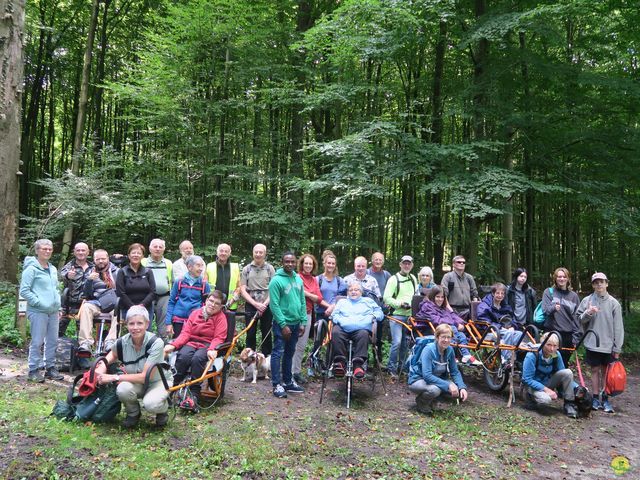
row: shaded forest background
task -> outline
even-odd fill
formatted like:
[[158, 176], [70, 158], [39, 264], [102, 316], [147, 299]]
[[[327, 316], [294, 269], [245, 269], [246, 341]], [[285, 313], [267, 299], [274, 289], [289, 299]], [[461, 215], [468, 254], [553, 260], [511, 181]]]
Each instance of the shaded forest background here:
[[23, 247], [36, 237], [50, 236], [60, 249], [81, 240], [116, 252], [132, 242], [164, 237], [174, 253], [180, 240], [191, 237], [200, 252], [211, 256], [220, 241], [231, 243], [235, 254], [246, 259], [257, 240], [266, 243], [273, 255], [289, 247], [318, 254], [326, 247], [337, 252], [344, 272], [354, 256], [382, 250], [392, 271], [400, 255], [412, 252], [418, 265], [432, 265], [437, 277], [455, 253], [467, 254], [469, 270], [484, 283], [509, 278], [513, 267], [526, 266], [536, 287], [548, 286], [550, 273], [561, 264], [575, 273], [574, 286], [588, 290], [591, 272], [603, 269], [612, 280], [612, 289], [628, 303], [639, 283], [640, 120], [640, 9], [637, 1], [349, 0], [344, 1], [244, 0], [29, 0], [27, 6], [20, 207]]

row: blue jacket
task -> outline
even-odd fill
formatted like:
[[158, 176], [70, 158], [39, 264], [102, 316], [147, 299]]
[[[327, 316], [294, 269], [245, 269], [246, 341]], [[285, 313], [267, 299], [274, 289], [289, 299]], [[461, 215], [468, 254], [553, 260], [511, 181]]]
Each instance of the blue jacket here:
[[455, 360], [455, 356], [453, 347], [449, 346], [441, 357], [438, 351], [437, 341], [426, 346], [422, 351], [420, 361], [417, 366], [422, 370], [418, 371], [416, 367], [412, 365], [410, 369], [408, 383], [412, 384], [421, 379], [430, 385], [436, 385], [444, 392], [449, 392], [449, 376], [459, 389], [467, 389]]
[[[203, 282], [202, 276], [194, 279], [188, 272], [183, 278], [174, 282], [171, 289], [165, 321], [165, 325], [170, 325], [174, 316], [187, 320], [192, 311], [202, 307], [204, 298], [211, 290], [208, 282]], [[179, 293], [179, 287], [181, 283], [182, 285]]]
[[562, 356], [558, 354], [553, 358], [545, 359], [541, 351], [539, 352], [528, 352], [525, 358], [523, 365], [522, 381], [526, 385], [537, 391], [542, 391], [549, 381], [552, 375], [558, 371], [565, 369]]
[[58, 284], [57, 269], [49, 262], [47, 270], [41, 266], [36, 257], [30, 256], [25, 258], [19, 293], [28, 302], [28, 310], [41, 313], [50, 314], [58, 312], [61, 306], [61, 300], [58, 288]]
[[[477, 314], [478, 320], [489, 322], [500, 331], [501, 328], [505, 328], [514, 327], [519, 330], [519, 326], [515, 321], [513, 310], [506, 300], [506, 295], [498, 309], [493, 304], [493, 294], [486, 295], [478, 306]], [[510, 322], [505, 323], [501, 322], [501, 318], [505, 316], [510, 317]]]
[[372, 331], [372, 321], [381, 321], [383, 318], [383, 312], [379, 305], [373, 300], [367, 297], [361, 297], [357, 300], [353, 300], [348, 298], [339, 300], [332, 314], [333, 323], [340, 326], [345, 332], [350, 333], [360, 330], [365, 330]]

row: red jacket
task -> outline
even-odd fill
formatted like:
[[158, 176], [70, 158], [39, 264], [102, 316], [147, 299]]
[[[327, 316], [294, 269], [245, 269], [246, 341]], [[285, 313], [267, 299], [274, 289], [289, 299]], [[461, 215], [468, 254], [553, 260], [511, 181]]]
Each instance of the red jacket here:
[[183, 327], [179, 336], [170, 343], [178, 350], [186, 344], [195, 348], [206, 348], [209, 350], [215, 350], [221, 344], [225, 342], [227, 335], [228, 322], [225, 313], [221, 311], [217, 314], [205, 320], [203, 314], [204, 307], [193, 311], [189, 316]]
[[[299, 275], [303, 282], [304, 291], [318, 296], [318, 304], [324, 299], [320, 290], [319, 284], [315, 276], [311, 275], [303, 274], [299, 274]], [[311, 314], [314, 304], [309, 298], [305, 298], [306, 302], [306, 310], [307, 314]]]

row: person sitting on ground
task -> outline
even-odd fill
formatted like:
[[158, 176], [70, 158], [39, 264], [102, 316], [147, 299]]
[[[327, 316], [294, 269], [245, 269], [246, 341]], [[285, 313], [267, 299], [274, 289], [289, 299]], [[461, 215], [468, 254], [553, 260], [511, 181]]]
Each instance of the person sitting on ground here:
[[442, 288], [438, 286], [435, 286], [430, 289], [426, 299], [421, 303], [419, 312], [416, 315], [416, 325], [423, 333], [430, 326], [420, 320], [429, 320], [434, 327], [444, 324], [450, 325], [454, 331], [453, 338], [458, 345], [462, 356], [462, 363], [479, 366], [483, 364], [476, 359], [464, 345], [468, 345], [468, 340], [465, 334], [465, 322], [454, 312], [448, 309], [448, 304]]
[[427, 266], [425, 266], [420, 269], [418, 276], [419, 283], [416, 289], [416, 294], [427, 296], [428, 290], [436, 286], [433, 280], [433, 272], [431, 268]]
[[[190, 370], [190, 379], [196, 379], [201, 377], [209, 360], [215, 360], [218, 354], [219, 346], [225, 342], [227, 337], [228, 321], [223, 309], [226, 297], [222, 292], [215, 290], [207, 297], [204, 307], [193, 311], [184, 325], [178, 337], [164, 347], [165, 355], [178, 350], [175, 366], [176, 372], [174, 379], [174, 386], [182, 383]], [[190, 385], [190, 390], [193, 395], [186, 398], [194, 398], [197, 403], [201, 388], [201, 383]], [[197, 405], [190, 405], [190, 410], [197, 410]]]
[[541, 351], [527, 353], [523, 365], [522, 381], [526, 387], [527, 395], [529, 402], [528, 406], [534, 408], [540, 405], [548, 405], [554, 400], [558, 399], [557, 388], [561, 392], [564, 400], [564, 413], [571, 418], [577, 418], [577, 410], [575, 404], [573, 372], [565, 367], [562, 357], [558, 352], [560, 341], [556, 333], [548, 332], [542, 336], [541, 341], [544, 345]]
[[[84, 284], [84, 294], [85, 300], [79, 310], [79, 328], [78, 333], [79, 351], [91, 352], [94, 344], [93, 329], [94, 320], [102, 313], [110, 313], [114, 311], [117, 302], [116, 289], [117, 267], [110, 263], [107, 251], [102, 249], [97, 249], [94, 253], [94, 261], [95, 265]], [[117, 338], [118, 324], [112, 318], [107, 336], [104, 345], [104, 351], [108, 352]]]
[[[524, 332], [516, 330], [519, 326], [516, 321], [514, 316], [513, 311], [506, 301], [506, 286], [501, 283], [495, 283], [491, 288], [491, 293], [485, 296], [482, 301], [478, 306], [477, 316], [479, 321], [483, 321], [489, 323], [499, 332], [501, 344], [512, 345], [517, 345]], [[509, 360], [511, 351], [503, 350], [502, 354], [503, 364]]]
[[184, 324], [187, 320], [192, 312], [202, 306], [206, 297], [211, 291], [209, 283], [203, 280], [202, 273], [205, 267], [204, 261], [200, 256], [192, 255], [186, 259], [187, 272], [184, 277], [174, 282], [170, 294], [165, 321], [165, 330], [168, 337], [177, 338], [180, 334]]
[[[144, 306], [135, 305], [127, 310], [126, 322], [128, 333], [116, 342], [116, 346], [107, 354], [106, 360], [109, 365], [117, 361], [122, 363], [126, 374], [108, 374], [106, 365], [101, 361], [96, 368], [98, 384], [104, 384], [114, 382], [118, 383], [116, 392], [125, 409], [126, 417], [122, 425], [126, 428], [132, 428], [138, 424], [141, 414], [139, 399], [141, 398], [144, 409], [156, 416], [156, 425], [163, 428], [168, 420], [168, 394], [157, 370], [150, 375], [149, 384], [145, 387], [145, 380], [147, 372], [153, 365], [164, 362], [164, 344], [161, 338], [148, 331], [149, 323], [149, 312]], [[171, 373], [167, 371], [165, 377], [169, 385], [173, 384]], [[118, 358], [120, 350], [123, 358]], [[121, 348], [117, 347], [120, 341]]]
[[363, 297], [363, 286], [357, 282], [353, 282], [348, 289], [348, 298], [339, 300], [332, 313], [333, 325], [331, 342], [333, 353], [334, 369], [334, 375], [338, 377], [343, 376], [345, 372], [345, 364], [348, 354], [348, 341], [353, 340], [352, 360], [354, 371], [354, 377], [361, 379], [365, 376], [369, 337], [372, 331], [372, 324], [379, 321], [384, 317], [381, 307], [377, 305], [375, 301], [367, 297]]
[[422, 351], [418, 362], [411, 366], [409, 374], [409, 390], [416, 395], [416, 403], [418, 412], [430, 415], [433, 411], [433, 402], [440, 396], [451, 399], [459, 399], [464, 402], [468, 397], [467, 389], [455, 360], [454, 348], [450, 346], [453, 332], [450, 325], [442, 324], [435, 328], [435, 342], [425, 346]]

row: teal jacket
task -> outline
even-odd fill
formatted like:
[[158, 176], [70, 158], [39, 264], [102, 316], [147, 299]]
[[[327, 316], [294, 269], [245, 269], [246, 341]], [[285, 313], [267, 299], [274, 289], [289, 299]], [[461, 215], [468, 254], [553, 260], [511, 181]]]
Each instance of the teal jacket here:
[[281, 267], [269, 283], [269, 297], [270, 295], [269, 307], [272, 313], [274, 320], [283, 328], [288, 325], [307, 325], [306, 305], [302, 280], [295, 271], [289, 276]]
[[21, 297], [27, 300], [28, 306], [28, 310], [41, 313], [50, 314], [59, 311], [61, 304], [61, 300], [58, 288], [58, 283], [57, 270], [50, 262], [47, 270], [41, 266], [35, 257], [30, 256], [25, 258], [19, 293]]

